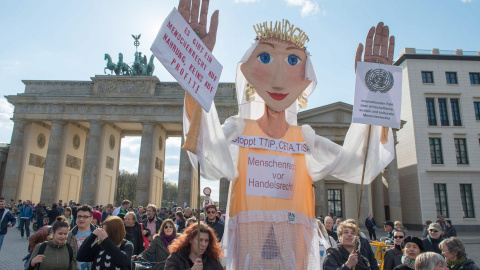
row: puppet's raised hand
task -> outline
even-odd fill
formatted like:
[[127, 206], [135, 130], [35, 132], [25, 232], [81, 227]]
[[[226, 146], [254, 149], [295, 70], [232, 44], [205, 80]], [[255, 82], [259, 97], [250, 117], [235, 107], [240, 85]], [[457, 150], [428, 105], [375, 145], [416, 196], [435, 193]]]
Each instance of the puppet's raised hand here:
[[[379, 22], [376, 28], [374, 26], [370, 29], [366, 39], [365, 45], [364, 62], [370, 62], [383, 64], [387, 65], [391, 65], [393, 62], [395, 40], [394, 36], [389, 36], [389, 30], [388, 26], [384, 26], [384, 22]], [[364, 48], [362, 43], [360, 43], [357, 49], [355, 60], [355, 71], [357, 66], [357, 62], [362, 62], [362, 53]]]
[[[388, 26], [385, 26], [383, 22], [379, 22], [376, 28], [374, 26], [370, 29], [366, 39], [365, 45], [364, 62], [370, 62], [383, 64], [388, 65], [392, 65], [393, 61], [394, 50], [395, 40], [394, 36], [389, 36], [389, 30]], [[360, 43], [357, 49], [355, 60], [355, 71], [357, 66], [357, 62], [361, 62], [362, 60], [363, 44]], [[382, 132], [380, 138], [381, 143], [386, 143], [388, 139], [388, 127], [382, 127]]]
[[[209, 30], [208, 34], [206, 30], [208, 12], [209, 0], [180, 0], [179, 3], [178, 10], [183, 17], [189, 24], [210, 51], [213, 51], [216, 41], [217, 28], [218, 26], [219, 11], [217, 10], [212, 14], [210, 24]], [[201, 5], [200, 18], [199, 13], [200, 7]]]

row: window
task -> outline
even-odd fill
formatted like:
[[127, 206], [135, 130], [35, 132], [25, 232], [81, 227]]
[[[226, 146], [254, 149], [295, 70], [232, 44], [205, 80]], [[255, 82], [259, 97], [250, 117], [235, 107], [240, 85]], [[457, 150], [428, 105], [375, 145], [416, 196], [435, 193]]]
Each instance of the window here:
[[442, 151], [441, 138], [429, 138], [430, 143], [431, 163], [434, 164], [443, 164], [443, 155]]
[[467, 153], [466, 140], [465, 138], [455, 138], [454, 141], [456, 152], [457, 164], [469, 164], [468, 157]]
[[437, 212], [437, 216], [442, 216], [447, 217], [449, 216], [446, 189], [446, 184], [434, 184], [435, 201], [436, 205]]
[[458, 84], [457, 80], [457, 76], [456, 72], [446, 72], [446, 78], [447, 84]]
[[479, 85], [480, 83], [480, 73], [471, 73], [469, 74], [470, 76], [470, 81], [472, 85]]
[[425, 83], [431, 83], [435, 82], [433, 80], [433, 72], [426, 71], [422, 71], [422, 82]]
[[460, 114], [459, 103], [458, 99], [450, 99], [452, 114], [453, 125], [456, 126], [461, 126], [462, 124]]
[[472, 185], [470, 184], [460, 184], [460, 188], [462, 204], [463, 208], [463, 217], [466, 218], [475, 218], [473, 201], [472, 190]]
[[449, 121], [447, 107], [447, 100], [445, 99], [438, 99], [439, 108], [441, 125], [444, 126], [449, 126]]
[[434, 99], [432, 98], [427, 98], [426, 101], [427, 108], [428, 124], [432, 126], [436, 126], [437, 125], [435, 108]]
[[339, 189], [328, 189], [328, 212], [330, 212], [334, 214], [332, 215], [339, 217], [343, 217], [342, 210], [342, 191]]
[[476, 120], [480, 120], [480, 102], [474, 102], [474, 107]]

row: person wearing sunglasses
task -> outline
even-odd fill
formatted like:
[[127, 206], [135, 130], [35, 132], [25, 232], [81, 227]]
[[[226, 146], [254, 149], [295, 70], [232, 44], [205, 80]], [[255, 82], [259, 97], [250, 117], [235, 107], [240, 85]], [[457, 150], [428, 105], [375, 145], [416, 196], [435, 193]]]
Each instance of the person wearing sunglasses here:
[[[154, 262], [160, 262], [156, 264], [154, 268], [156, 270], [163, 270], [165, 266], [165, 262], [171, 253], [167, 250], [169, 246], [178, 235], [173, 220], [169, 219], [163, 220], [163, 222], [157, 234], [153, 238], [148, 248], [138, 255], [143, 259], [148, 261], [153, 255], [154, 259]], [[131, 258], [135, 259], [136, 255]]]
[[423, 239], [423, 244], [425, 251], [431, 251], [439, 254], [443, 253], [439, 246], [440, 242], [442, 242], [443, 238], [442, 234], [443, 230], [441, 226], [437, 223], [431, 223], [428, 229], [428, 233], [429, 233], [427, 237]]
[[217, 210], [215, 205], [208, 205], [205, 210], [207, 215], [206, 224], [208, 225], [215, 231], [217, 238], [219, 242], [221, 241], [224, 233], [224, 225], [219, 219], [217, 215]]
[[405, 238], [405, 232], [402, 230], [396, 230], [394, 233], [394, 247], [386, 252], [384, 258], [383, 270], [393, 270], [394, 268], [402, 263], [401, 260], [403, 254], [402, 251], [401, 245], [403, 241]]
[[423, 268], [415, 268], [415, 263], [416, 259], [421, 253], [425, 251], [423, 246], [422, 241], [420, 238], [411, 236], [407, 236], [402, 242], [401, 247], [402, 245], [403, 253], [404, 253], [401, 259], [401, 265], [398, 266], [393, 269], [398, 270], [406, 270], [425, 269]]

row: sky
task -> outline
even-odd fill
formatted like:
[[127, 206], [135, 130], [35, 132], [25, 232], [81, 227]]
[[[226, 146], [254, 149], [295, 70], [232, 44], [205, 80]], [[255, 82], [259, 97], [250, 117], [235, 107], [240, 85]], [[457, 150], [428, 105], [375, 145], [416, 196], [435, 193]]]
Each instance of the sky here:
[[[370, 28], [382, 20], [390, 28], [390, 34], [395, 35], [395, 59], [403, 48], [407, 48], [476, 51], [480, 50], [479, 20], [480, 0], [406, 0], [402, 1], [382, 0], [210, 0], [209, 20], [214, 10], [219, 9], [220, 15], [216, 44], [213, 54], [223, 66], [220, 82], [234, 82], [236, 64], [252, 43], [255, 36], [252, 26], [257, 23], [286, 19], [306, 32], [310, 40], [306, 45], [311, 55], [318, 82], [317, 88], [309, 99], [306, 110], [340, 101], [353, 104], [354, 86], [354, 61], [356, 49], [359, 43], [363, 43]], [[103, 1], [86, 0], [82, 1], [31, 1], [0, 1], [0, 138], [0, 142], [10, 143], [13, 124], [10, 119], [13, 115], [13, 106], [2, 96], [23, 93], [25, 88], [22, 80], [87, 80], [96, 75], [103, 75], [105, 65], [104, 54], [109, 53], [115, 63], [119, 52], [124, 53], [124, 62], [133, 63], [135, 48], [131, 34], [141, 34], [139, 50], [150, 57], [149, 49], [164, 19], [179, 2], [171, 0]], [[120, 168], [132, 172], [137, 172], [140, 143], [140, 137], [125, 137], [122, 142]], [[180, 138], [168, 138], [167, 143], [165, 177], [167, 181], [177, 182], [180, 150]], [[162, 82], [175, 81], [157, 60], [154, 73]], [[218, 202], [218, 181], [203, 180], [202, 187], [208, 186], [212, 188], [212, 198]]]

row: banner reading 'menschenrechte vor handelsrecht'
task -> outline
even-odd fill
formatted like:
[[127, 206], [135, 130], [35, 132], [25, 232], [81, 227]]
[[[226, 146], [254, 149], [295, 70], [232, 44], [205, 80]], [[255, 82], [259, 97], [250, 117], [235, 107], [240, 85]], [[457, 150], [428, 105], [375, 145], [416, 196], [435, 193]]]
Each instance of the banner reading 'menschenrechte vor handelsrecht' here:
[[157, 58], [180, 84], [202, 107], [205, 111], [209, 111], [215, 95], [222, 69], [222, 65], [217, 61], [198, 36], [181, 15], [175, 7], [165, 20], [151, 48], [151, 50]]

